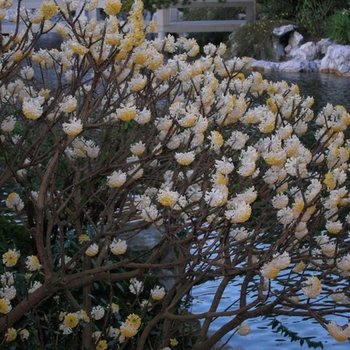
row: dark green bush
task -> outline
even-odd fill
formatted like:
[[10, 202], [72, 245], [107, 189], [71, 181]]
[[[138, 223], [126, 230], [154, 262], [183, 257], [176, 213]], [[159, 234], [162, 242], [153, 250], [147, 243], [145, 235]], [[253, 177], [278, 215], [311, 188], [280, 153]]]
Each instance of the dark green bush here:
[[274, 50], [272, 46], [272, 39], [271, 41], [272, 33], [274, 28], [292, 23], [286, 20], [278, 20], [264, 19], [248, 23], [240, 28], [233, 34], [228, 42], [228, 47], [231, 48], [231, 54], [240, 57], [246, 56], [261, 59], [274, 60]]
[[350, 44], [350, 15], [348, 10], [337, 10], [333, 15], [328, 18], [325, 28], [325, 33], [327, 37], [340, 44], [345, 45]]

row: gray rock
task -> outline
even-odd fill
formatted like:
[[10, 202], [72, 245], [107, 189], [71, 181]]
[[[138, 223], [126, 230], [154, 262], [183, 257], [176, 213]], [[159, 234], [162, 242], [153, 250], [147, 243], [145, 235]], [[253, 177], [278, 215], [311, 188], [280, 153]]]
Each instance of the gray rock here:
[[278, 37], [281, 37], [286, 34], [293, 31], [295, 28], [296, 27], [292, 24], [288, 24], [290, 25], [286, 25], [279, 27], [273, 29], [273, 34]]
[[60, 49], [61, 45], [63, 42], [63, 38], [58, 33], [54, 32], [50, 32], [41, 35], [38, 41], [35, 45], [34, 47], [36, 50], [41, 49], [49, 49], [47, 50], [54, 49]]
[[294, 59], [285, 62], [281, 62], [278, 68], [278, 70], [288, 72], [314, 72], [318, 71], [317, 64], [311, 61], [300, 59]]
[[325, 55], [328, 49], [328, 47], [334, 44], [329, 38], [324, 38], [322, 39], [316, 43], [317, 50], [321, 55]]
[[279, 63], [260, 60], [252, 59], [251, 68], [255, 70], [266, 71], [275, 71], [279, 70]]
[[344, 46], [335, 44], [328, 46], [326, 54], [321, 61], [320, 70], [321, 72], [330, 73], [334, 73], [336, 74], [350, 76], [350, 46]]
[[290, 35], [287, 48], [289, 45], [290, 47], [290, 51], [298, 47], [304, 43], [304, 38], [299, 32], [295, 31], [293, 31]]
[[315, 43], [313, 42], [307, 42], [299, 47], [299, 48], [292, 51], [290, 56], [294, 59], [298, 59], [303, 60], [312, 61], [316, 59], [318, 55], [317, 47]]

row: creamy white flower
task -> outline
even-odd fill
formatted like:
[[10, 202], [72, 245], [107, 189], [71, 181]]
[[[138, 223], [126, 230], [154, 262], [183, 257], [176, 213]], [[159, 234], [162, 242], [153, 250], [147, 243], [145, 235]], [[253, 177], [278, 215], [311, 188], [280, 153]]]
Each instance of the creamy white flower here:
[[10, 301], [10, 300], [14, 299], [17, 293], [16, 288], [13, 286], [5, 286], [5, 287], [0, 289], [0, 297], [2, 298]]
[[142, 209], [141, 213], [141, 217], [147, 222], [154, 222], [158, 218], [159, 214], [157, 207], [155, 205], [151, 205], [148, 207], [146, 207]]
[[136, 278], [131, 278], [129, 282], [130, 282], [129, 289], [132, 294], [139, 295], [143, 290], [143, 284], [142, 282], [137, 280]]
[[66, 122], [62, 124], [63, 131], [68, 135], [71, 136], [76, 136], [81, 133], [83, 129], [83, 125], [81, 120], [76, 118], [72, 118], [69, 122], [66, 123]]
[[150, 291], [152, 299], [157, 300], [161, 300], [163, 299], [165, 295], [165, 291], [164, 287], [157, 286]]
[[348, 255], [345, 255], [339, 259], [337, 261], [337, 266], [340, 270], [345, 271], [350, 271], [350, 253], [346, 254]]
[[232, 162], [223, 157], [223, 159], [221, 160], [215, 160], [215, 168], [221, 173], [225, 175], [227, 175], [231, 173], [234, 169], [234, 166]]
[[242, 335], [240, 336], [245, 336], [249, 334], [251, 330], [250, 325], [246, 322], [245, 322], [241, 324], [237, 327], [237, 334]]
[[12, 272], [7, 271], [0, 275], [0, 281], [3, 287], [4, 286], [10, 286], [14, 284], [15, 282], [14, 276]]
[[204, 198], [206, 203], [212, 207], [219, 207], [223, 205], [227, 202], [228, 192], [228, 190], [226, 186], [222, 185], [217, 185], [210, 190], [211, 191], [206, 191], [205, 196]]
[[39, 98], [30, 98], [24, 100], [22, 106], [22, 110], [25, 117], [29, 119], [34, 120], [38, 119], [42, 114], [43, 112], [43, 108], [42, 106], [43, 100]]
[[38, 281], [35, 281], [32, 285], [32, 286], [28, 291], [29, 294], [33, 293], [39, 288], [42, 286], [42, 283]]
[[140, 141], [136, 143], [135, 143], [130, 146], [130, 149], [133, 154], [137, 156], [139, 156], [143, 154], [146, 148], [146, 144], [141, 141]]
[[272, 204], [275, 209], [280, 209], [284, 208], [288, 205], [289, 201], [289, 199], [287, 195], [280, 193], [282, 194], [278, 194], [272, 198]]
[[247, 229], [242, 227], [238, 227], [240, 228], [234, 228], [230, 230], [230, 237], [238, 241], [241, 241], [246, 239], [249, 237], [249, 233]]
[[105, 313], [105, 311], [103, 307], [101, 306], [94, 306], [91, 311], [91, 315], [93, 319], [98, 320], [102, 319], [104, 317]]
[[246, 221], [250, 218], [252, 211], [250, 204], [247, 203], [243, 201], [240, 203], [235, 203], [233, 207], [233, 209], [227, 210], [225, 212], [225, 217], [232, 223], [241, 223]]
[[73, 329], [72, 328], [67, 326], [63, 323], [61, 325], [60, 323], [59, 330], [62, 331], [63, 334], [67, 335], [72, 333], [73, 331]]
[[99, 246], [95, 243], [93, 243], [86, 249], [85, 254], [90, 257], [91, 257], [95, 256], [98, 252], [99, 250]]
[[175, 158], [178, 164], [179, 163], [181, 165], [190, 165], [195, 159], [195, 155], [194, 151], [189, 151], [191, 152], [186, 152], [180, 153], [176, 152], [175, 154]]
[[127, 244], [125, 240], [121, 240], [116, 238], [114, 238], [112, 242], [109, 246], [110, 249], [113, 254], [117, 256], [117, 255], [121, 255], [125, 253], [127, 249]]
[[288, 267], [291, 262], [291, 259], [288, 252], [284, 252], [281, 254], [274, 255], [272, 262], [278, 269], [284, 269]]
[[76, 110], [77, 106], [77, 100], [74, 96], [68, 95], [67, 97], [66, 95], [61, 103], [59, 103], [59, 110], [63, 113], [71, 113]]
[[10, 209], [17, 210], [15, 211], [20, 211], [24, 208], [24, 204], [23, 202], [17, 193], [15, 193], [13, 192], [9, 194], [6, 200], [6, 206]]
[[1, 129], [2, 131], [7, 133], [12, 132], [14, 128], [16, 123], [16, 119], [13, 115], [7, 117], [2, 121], [1, 125]]
[[294, 212], [292, 208], [287, 207], [279, 210], [278, 209], [277, 216], [278, 220], [281, 224], [286, 225], [290, 224], [294, 219]]
[[335, 302], [339, 302], [339, 303], [343, 302], [343, 301], [345, 298], [345, 293], [342, 291], [337, 291], [335, 292], [330, 295], [331, 299]]
[[116, 171], [114, 171], [111, 175], [107, 177], [107, 185], [112, 188], [117, 188], [123, 186], [127, 179], [127, 174], [123, 172], [120, 170]]
[[316, 298], [320, 294], [322, 290], [322, 286], [320, 281], [317, 276], [313, 276], [311, 277], [307, 277], [307, 280], [304, 287], [302, 289], [303, 294], [307, 297], [310, 298]]

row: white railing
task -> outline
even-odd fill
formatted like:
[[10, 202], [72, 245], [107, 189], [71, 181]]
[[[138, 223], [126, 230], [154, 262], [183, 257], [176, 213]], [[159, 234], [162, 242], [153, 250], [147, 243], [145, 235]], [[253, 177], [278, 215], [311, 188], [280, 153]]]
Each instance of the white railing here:
[[[156, 17], [156, 30], [159, 38], [163, 39], [166, 33], [199, 32], [231, 32], [236, 28], [242, 25], [248, 21], [254, 20], [256, 16], [256, 0], [196, 0], [188, 4], [184, 5], [180, 4], [174, 5], [170, 5], [168, 8], [157, 10], [155, 17]], [[231, 20], [190, 21], [182, 21], [177, 8], [209, 8], [221, 8], [223, 9], [233, 7], [245, 8], [245, 19]], [[90, 12], [85, 11], [84, 15], [90, 19], [94, 17], [100, 20], [101, 14], [101, 9], [105, 0], [99, 0], [99, 5], [94, 11]], [[23, 0], [21, 4], [28, 9], [34, 9], [39, 8], [44, 0]], [[8, 33], [13, 32], [15, 28], [15, 24], [5, 19], [2, 23], [2, 33]], [[16, 9], [18, 5], [18, 0], [13, 0], [13, 4], [12, 8]], [[58, 4], [62, 1], [58, 0]]]
[[[163, 39], [166, 33], [198, 32], [231, 32], [236, 28], [242, 25], [248, 21], [253, 21], [256, 16], [256, 0], [195, 0], [189, 4], [183, 5], [179, 4], [171, 5], [167, 8], [157, 10], [156, 15], [156, 31], [160, 39]], [[180, 17], [177, 8], [220, 8], [224, 9], [231, 7], [238, 7], [245, 8], [245, 19], [233, 20], [188, 21], [182, 21]]]

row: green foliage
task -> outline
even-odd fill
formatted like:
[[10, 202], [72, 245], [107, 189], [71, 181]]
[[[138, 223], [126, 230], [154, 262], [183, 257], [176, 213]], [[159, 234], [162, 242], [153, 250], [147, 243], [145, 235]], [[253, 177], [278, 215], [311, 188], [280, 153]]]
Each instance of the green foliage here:
[[[216, 20], [227, 20], [238, 19], [238, 14], [244, 11], [240, 8], [224, 8], [224, 12], [222, 8], [211, 8], [183, 8], [183, 21], [193, 21]], [[203, 46], [209, 43], [218, 44], [227, 41], [230, 33], [224, 32], [203, 32], [201, 33], [189, 33], [189, 36], [193, 38], [202, 46]]]
[[271, 19], [293, 19], [295, 15], [295, 11], [300, 1], [296, 0], [261, 0], [257, 2], [260, 6], [260, 10], [264, 13], [264, 15]]
[[342, 0], [266, 0], [259, 0], [260, 10], [266, 18], [273, 19], [287, 19], [294, 22], [305, 29], [309, 34], [315, 37], [322, 37], [324, 34], [324, 28], [325, 22], [329, 16], [338, 10], [348, 6], [348, 1]]
[[228, 46], [231, 46], [235, 56], [242, 57], [246, 56], [258, 59], [265, 59], [274, 60], [274, 52], [271, 41], [272, 32], [274, 28], [291, 23], [286, 20], [280, 20], [264, 19], [248, 23], [240, 28], [233, 34], [228, 43]]
[[292, 331], [285, 326], [279, 321], [275, 318], [270, 324], [271, 328], [274, 329], [274, 332], [279, 333], [285, 337], [290, 338], [291, 342], [299, 342], [301, 347], [302, 346], [303, 346], [305, 342], [309, 348], [319, 348], [323, 349], [323, 343], [320, 341], [316, 341], [310, 340], [314, 337], [302, 337], [298, 335], [298, 333]]
[[349, 11], [344, 9], [345, 10], [340, 10], [336, 11], [333, 15], [328, 18], [325, 28], [325, 32], [326, 36], [338, 43], [344, 45], [350, 45], [350, 16]]
[[15, 246], [18, 250], [25, 249], [29, 254], [31, 245], [31, 239], [23, 226], [19, 222], [15, 221], [13, 217], [0, 213], [0, 244], [2, 249]]

